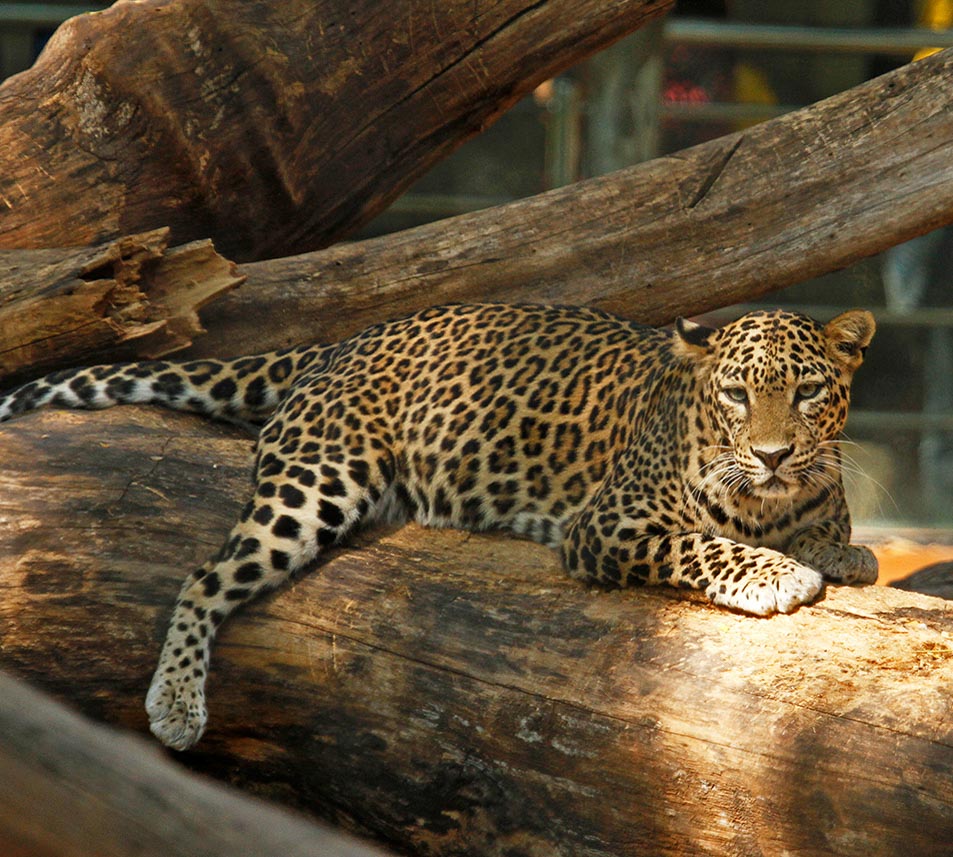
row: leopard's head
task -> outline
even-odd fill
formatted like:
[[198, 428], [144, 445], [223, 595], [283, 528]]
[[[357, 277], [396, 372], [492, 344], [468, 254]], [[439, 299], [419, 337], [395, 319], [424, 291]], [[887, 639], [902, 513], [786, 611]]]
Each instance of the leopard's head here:
[[724, 490], [761, 499], [791, 497], [807, 485], [824, 483], [840, 467], [834, 445], [847, 419], [851, 380], [875, 331], [874, 317], [865, 310], [850, 310], [823, 325], [803, 315], [785, 311], [753, 312], [717, 330], [680, 319], [675, 326], [675, 352], [693, 362], [703, 393], [704, 423], [712, 436], [699, 439], [703, 447], [707, 483], [718, 483]]

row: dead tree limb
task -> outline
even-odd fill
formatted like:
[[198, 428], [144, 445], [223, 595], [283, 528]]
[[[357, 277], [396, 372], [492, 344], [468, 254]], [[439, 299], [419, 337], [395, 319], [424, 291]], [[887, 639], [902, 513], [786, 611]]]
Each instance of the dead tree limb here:
[[[953, 604], [888, 588], [831, 588], [819, 604], [766, 620], [736, 615], [660, 590], [590, 592], [561, 573], [553, 551], [515, 540], [409, 528], [370, 535], [294, 584], [247, 609], [226, 626], [215, 652], [209, 690], [211, 729], [185, 763], [256, 792], [309, 809], [414, 853], [493, 855], [705, 855], [781, 853], [856, 855], [933, 855], [953, 827]], [[217, 549], [244, 499], [250, 445], [227, 430], [156, 410], [119, 409], [91, 414], [34, 414], [5, 425], [0, 435], [3, 486], [0, 511], [0, 665], [103, 721], [145, 731], [142, 702], [167, 616], [182, 577]], [[23, 807], [39, 821], [44, 809]]]
[[315, 825], [293, 815], [185, 773], [143, 741], [94, 724], [0, 672], [0, 852], [7, 857], [191, 857], [234, 857], [237, 853], [247, 857], [383, 857], [383, 853], [348, 836]]
[[197, 313], [201, 307], [243, 281], [234, 264], [218, 255], [209, 241], [199, 241], [167, 251], [168, 229], [160, 229], [89, 248], [25, 251], [0, 251], [0, 385], [5, 386], [66, 366], [108, 360], [158, 357], [186, 346], [203, 330]]
[[953, 220], [953, 120], [948, 93], [953, 90], [953, 52], [948, 51], [904, 68], [797, 113], [668, 157], [512, 204], [367, 241], [333, 247], [321, 252], [239, 266], [248, 283], [208, 306], [201, 314], [210, 332], [185, 353], [191, 356], [222, 356], [266, 350], [303, 341], [334, 341], [377, 321], [442, 301], [513, 300], [595, 304], [654, 324], [754, 297], [849, 263]]
[[380, 211], [423, 171], [494, 120], [535, 85], [668, 10], [674, 0], [499, 0], [493, 3], [350, 0], [143, 0], [118, 3], [106, 11], [73, 19], [62, 26], [33, 68], [0, 85], [0, 247], [21, 249], [96, 243], [128, 233], [169, 225], [174, 244], [209, 237], [221, 251], [238, 260], [267, 258], [326, 246]]
[[[953, 220], [953, 49], [905, 67], [796, 113], [664, 158], [504, 206], [317, 253], [241, 266], [249, 284], [208, 308], [209, 335], [190, 352], [195, 355], [234, 354], [264, 350], [302, 341], [334, 341], [379, 320], [443, 301], [513, 300], [592, 304], [655, 324], [752, 298], [841, 267]], [[267, 312], [273, 324], [262, 325], [260, 312]]]

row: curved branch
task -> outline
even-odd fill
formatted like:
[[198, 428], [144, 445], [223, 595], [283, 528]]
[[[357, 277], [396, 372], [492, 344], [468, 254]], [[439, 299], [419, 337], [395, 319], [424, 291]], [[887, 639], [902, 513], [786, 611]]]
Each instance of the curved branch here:
[[[195, 355], [253, 352], [304, 341], [335, 341], [375, 322], [439, 302], [489, 300], [593, 304], [654, 325], [749, 299], [847, 265], [953, 220], [953, 50], [945, 51], [797, 112], [680, 153], [514, 203], [303, 256], [241, 266], [249, 284], [208, 309], [209, 335], [190, 352]], [[263, 310], [281, 322], [264, 330], [258, 320]]]
[[498, 0], [492, 3], [426, 3], [392, 0], [385, 7], [375, 0], [122, 0], [103, 12], [71, 19], [59, 29], [34, 67], [0, 85], [0, 153], [0, 247], [20, 249], [96, 243], [127, 233], [168, 225], [174, 244], [209, 237], [226, 255], [239, 260], [266, 258], [326, 246], [378, 213], [418, 176], [546, 79], [668, 10], [674, 0]]

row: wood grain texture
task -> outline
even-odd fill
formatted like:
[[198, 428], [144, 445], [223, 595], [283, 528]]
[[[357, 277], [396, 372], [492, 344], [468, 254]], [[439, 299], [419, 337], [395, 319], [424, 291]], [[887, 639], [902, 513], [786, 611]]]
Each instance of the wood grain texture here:
[[[763, 854], [934, 855], [953, 827], [953, 604], [888, 588], [831, 588], [817, 605], [764, 620], [729, 613], [665, 590], [591, 592], [565, 577], [552, 551], [508, 538], [411, 527], [365, 535], [298, 581], [245, 610], [226, 626], [214, 654], [209, 690], [211, 729], [185, 763], [256, 793], [308, 809], [406, 851], [442, 855], [758, 855]], [[142, 702], [178, 581], [217, 548], [245, 497], [250, 441], [189, 417], [129, 408], [91, 414], [42, 412], [5, 425], [0, 437], [0, 665], [105, 722], [146, 731]]]
[[93, 724], [24, 684], [0, 673], [0, 852], [6, 857], [231, 857], [317, 857], [383, 857], [383, 852], [346, 836], [188, 774], [141, 739]]
[[[654, 325], [749, 299], [839, 268], [953, 220], [953, 53], [953, 49], [900, 69], [803, 110], [677, 154], [511, 204], [308, 255], [241, 266], [249, 284], [208, 309], [210, 335], [189, 352], [197, 356], [230, 355], [269, 349], [302, 341], [334, 341], [379, 320], [440, 302], [486, 300], [593, 304]], [[257, 320], [263, 310], [277, 322], [264, 330]]]
[[173, 244], [209, 237], [230, 259], [260, 259], [324, 247], [379, 212], [425, 169], [493, 121], [535, 85], [668, 10], [674, 0], [445, 0], [439, 2], [352, 0], [123, 0], [105, 11], [72, 19], [60, 28], [34, 67], [0, 85], [0, 248], [30, 248], [95, 243], [126, 233], [169, 225]]
[[156, 357], [181, 349], [203, 332], [197, 311], [206, 304], [243, 281], [234, 264], [217, 254], [209, 241], [199, 241], [168, 250], [168, 228], [145, 233], [124, 237], [94, 247], [53, 250], [0, 251], [0, 386], [7, 387], [53, 370], [79, 364]]

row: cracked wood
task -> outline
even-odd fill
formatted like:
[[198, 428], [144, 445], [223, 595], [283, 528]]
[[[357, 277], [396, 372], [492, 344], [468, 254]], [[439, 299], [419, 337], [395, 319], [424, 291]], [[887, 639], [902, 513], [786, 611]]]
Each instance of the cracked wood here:
[[[514, 539], [411, 527], [368, 533], [289, 586], [252, 605], [226, 626], [212, 658], [209, 734], [182, 761], [191, 768], [374, 835], [402, 852], [455, 855], [705, 855], [783, 853], [858, 855], [932, 855], [953, 826], [953, 603], [891, 589], [830, 587], [819, 604], [764, 621], [734, 614], [662, 590], [590, 591], [563, 575], [553, 551]], [[142, 702], [171, 605], [183, 576], [217, 550], [246, 497], [251, 443], [231, 429], [155, 409], [126, 408], [94, 413], [37, 413], [7, 424], [0, 436], [4, 486], [0, 496], [0, 666], [109, 724], [147, 732]]]
[[168, 229], [160, 229], [88, 248], [29, 251], [0, 251], [0, 385], [6, 387], [59, 368], [82, 363], [158, 357], [188, 345], [196, 335], [204, 332], [197, 313], [204, 305], [244, 281], [232, 263], [217, 254], [208, 240], [168, 250]]
[[0, 248], [30, 248], [95, 243], [126, 233], [169, 225], [173, 244], [209, 237], [223, 253], [238, 260], [268, 258], [327, 246], [379, 212], [427, 168], [487, 126], [536, 85], [665, 12], [674, 0], [511, 0], [421, 3], [408, 0], [280, 0], [142, 0], [117, 3], [107, 10], [73, 19], [59, 29], [34, 67], [0, 85]]

